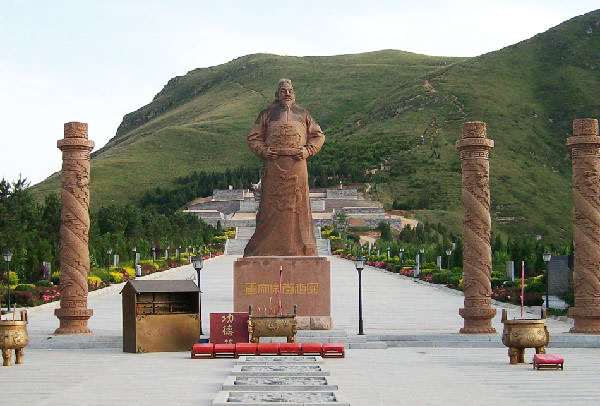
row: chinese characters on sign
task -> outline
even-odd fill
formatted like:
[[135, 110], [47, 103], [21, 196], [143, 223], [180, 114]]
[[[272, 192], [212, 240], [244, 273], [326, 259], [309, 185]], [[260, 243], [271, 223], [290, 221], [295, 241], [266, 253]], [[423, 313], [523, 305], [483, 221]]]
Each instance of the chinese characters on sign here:
[[194, 333], [193, 329], [191, 329], [187, 326], [178, 327], [171, 326], [167, 327], [152, 327], [145, 329], [140, 329], [139, 334], [148, 337], [184, 337]]
[[[300, 295], [318, 295], [319, 285], [318, 283], [282, 283], [282, 295], [291, 295], [295, 294]], [[244, 288], [245, 295], [277, 295], [279, 292], [279, 285], [276, 283], [245, 283]]]
[[246, 342], [249, 340], [248, 327], [248, 313], [238, 312], [234, 312], [232, 313], [210, 313], [210, 341], [216, 344]]

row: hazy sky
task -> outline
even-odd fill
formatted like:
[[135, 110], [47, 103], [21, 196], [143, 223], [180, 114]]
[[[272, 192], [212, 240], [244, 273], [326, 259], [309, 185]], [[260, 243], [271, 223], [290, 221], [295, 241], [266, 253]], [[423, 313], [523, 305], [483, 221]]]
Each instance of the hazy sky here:
[[528, 38], [573, 17], [598, 8], [598, 0], [487, 0], [460, 1], [444, 0], [340, 1], [268, 1], [100, 0], [0, 0], [0, 176], [13, 182], [21, 174], [35, 184], [61, 168], [61, 154], [55, 142], [63, 136], [63, 122], [74, 121], [89, 122], [89, 138], [96, 142], [96, 150], [113, 137], [124, 115], [150, 102], [170, 78], [200, 67], [218, 65], [247, 54], [265, 52], [283, 55], [329, 55], [395, 49], [431, 55], [474, 56], [496, 50]]

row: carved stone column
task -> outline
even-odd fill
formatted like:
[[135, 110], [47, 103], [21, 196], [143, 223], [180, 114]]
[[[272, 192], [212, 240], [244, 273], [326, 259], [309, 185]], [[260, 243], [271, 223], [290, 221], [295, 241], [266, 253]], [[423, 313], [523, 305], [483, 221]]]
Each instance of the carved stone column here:
[[494, 333], [495, 329], [491, 326], [491, 319], [496, 315], [496, 310], [491, 307], [491, 278], [492, 260], [490, 239], [491, 221], [489, 210], [490, 206], [489, 173], [489, 151], [494, 147], [494, 142], [486, 137], [486, 123], [477, 121], [464, 123], [462, 127], [463, 137], [455, 144], [461, 155], [462, 177], [463, 234], [463, 274], [464, 308], [459, 309], [459, 313], [464, 319], [464, 327], [460, 329], [460, 333]]
[[570, 331], [574, 333], [600, 334], [600, 138], [598, 134], [598, 120], [586, 118], [573, 120], [573, 136], [567, 139], [567, 145], [572, 151], [573, 193], [573, 228], [574, 250], [574, 270], [573, 279], [574, 283], [575, 305], [569, 310], [569, 314], [575, 321], [574, 327]]
[[92, 333], [87, 326], [87, 321], [92, 315], [93, 311], [87, 307], [88, 284], [87, 279], [90, 265], [88, 245], [88, 235], [90, 223], [89, 216], [89, 188], [90, 152], [94, 146], [94, 142], [87, 139], [88, 135], [88, 127], [87, 123], [70, 122], [64, 124], [64, 139], [57, 141], [57, 147], [63, 152], [63, 161], [61, 177], [61, 195], [62, 203], [60, 237], [61, 241], [60, 265], [61, 271], [59, 288], [61, 293], [60, 308], [55, 309], [55, 315], [60, 319], [60, 327], [54, 332], [58, 334], [77, 334]]

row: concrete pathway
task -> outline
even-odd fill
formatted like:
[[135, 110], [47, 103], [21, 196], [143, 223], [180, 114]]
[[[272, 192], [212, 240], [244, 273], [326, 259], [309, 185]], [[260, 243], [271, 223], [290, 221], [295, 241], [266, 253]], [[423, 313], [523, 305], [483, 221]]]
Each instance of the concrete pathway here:
[[[418, 281], [371, 267], [366, 267], [362, 275], [364, 331], [368, 335], [401, 334], [423, 335], [432, 334], [457, 334], [464, 323], [457, 310], [464, 305], [462, 293], [440, 286]], [[358, 323], [358, 277], [353, 262], [335, 257], [328, 257], [331, 263], [332, 311], [334, 330], [342, 330], [350, 334], [356, 334]], [[221, 256], [207, 261], [201, 275], [202, 303], [202, 315], [204, 330], [208, 332], [209, 312], [227, 312], [233, 310], [232, 295], [233, 263], [238, 256]], [[122, 332], [121, 297], [118, 293], [124, 285], [119, 285], [90, 293], [88, 307], [95, 311], [88, 323], [95, 335], [121, 336]], [[29, 310], [30, 319], [29, 330], [32, 334], [51, 334], [58, 326], [58, 321], [52, 310], [58, 306], [58, 301]], [[161, 273], [157, 273], [145, 278], [160, 279], [196, 279], [196, 273], [190, 264]], [[570, 327], [569, 321], [548, 320], [548, 327], [552, 335], [567, 333]], [[503, 304], [509, 311], [509, 318], [520, 317], [518, 307]], [[500, 319], [501, 307], [498, 307], [498, 313], [492, 323], [499, 332], [503, 329]], [[539, 318], [539, 308], [535, 308], [535, 314], [529, 313], [526, 317]]]
[[[485, 337], [496, 348], [482, 348], [480, 335], [473, 341], [455, 342], [466, 336], [457, 334], [463, 322], [457, 312], [463, 301], [461, 293], [367, 267], [363, 272], [364, 324], [369, 342], [399, 343], [385, 338], [412, 337], [411, 347], [379, 349], [348, 349], [346, 358], [326, 360], [328, 369], [336, 376], [341, 392], [354, 405], [432, 405], [565, 404], [593, 405], [600, 402], [600, 387], [597, 383], [597, 360], [600, 355], [599, 348], [562, 348], [555, 350], [566, 358], [565, 371], [533, 371], [531, 365], [509, 366], [506, 349], [498, 343], [499, 334]], [[121, 324], [121, 285], [107, 289], [90, 293], [89, 306], [95, 312], [89, 323], [95, 341], [85, 350], [72, 348], [78, 341], [90, 343], [90, 336], [72, 336], [66, 349], [30, 348], [26, 350], [24, 365], [0, 368], [0, 381], [6, 384], [0, 393], [0, 400], [18, 405], [210, 405], [233, 366], [233, 360], [190, 360], [188, 352], [170, 353], [128, 354], [120, 350]], [[357, 274], [352, 262], [330, 256], [332, 267], [332, 314], [334, 321], [334, 334], [356, 337], [357, 315]], [[236, 257], [224, 256], [206, 261], [202, 276], [204, 330], [208, 331], [208, 313], [232, 311], [232, 265]], [[59, 324], [53, 313], [56, 303], [30, 310], [29, 330], [33, 340], [60, 340], [50, 334]], [[196, 277], [192, 267], [186, 266], [149, 277], [164, 279], [183, 279]], [[548, 326], [553, 337], [575, 337], [566, 333], [571, 325], [567, 321], [549, 320]], [[499, 313], [493, 321], [499, 333], [502, 329]], [[593, 345], [599, 337], [577, 337]], [[103, 339], [116, 343], [111, 349], [102, 344]], [[518, 309], [511, 306], [510, 317], [518, 317]], [[526, 358], [530, 360], [532, 352], [527, 352]]]

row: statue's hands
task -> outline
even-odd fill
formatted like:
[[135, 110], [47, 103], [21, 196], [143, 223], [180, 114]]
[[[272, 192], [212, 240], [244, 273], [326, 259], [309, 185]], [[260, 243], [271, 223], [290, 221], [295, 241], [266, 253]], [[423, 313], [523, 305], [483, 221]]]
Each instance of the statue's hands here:
[[278, 156], [278, 154], [269, 147], [267, 147], [264, 151], [263, 155], [265, 159], [272, 160], [276, 159]]
[[300, 160], [307, 159], [309, 155], [308, 151], [304, 146], [297, 154], [292, 157], [296, 160]]

